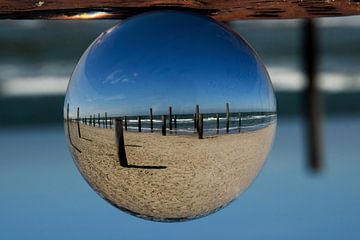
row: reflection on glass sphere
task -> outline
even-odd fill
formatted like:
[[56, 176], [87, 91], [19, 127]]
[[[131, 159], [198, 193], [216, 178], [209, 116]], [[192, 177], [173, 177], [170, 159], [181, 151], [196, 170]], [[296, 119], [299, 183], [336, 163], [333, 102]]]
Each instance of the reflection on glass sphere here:
[[227, 205], [246, 189], [258, 174], [270, 150], [276, 126], [276, 104], [270, 80], [264, 66], [254, 52], [242, 38], [221, 24], [207, 17], [196, 14], [173, 11], [159, 11], [136, 16], [110, 29], [99, 36], [82, 56], [71, 78], [65, 100], [64, 113], [66, 134], [73, 157], [81, 173], [94, 190], [116, 207], [140, 217], [160, 221], [178, 221], [192, 219], [209, 214]]

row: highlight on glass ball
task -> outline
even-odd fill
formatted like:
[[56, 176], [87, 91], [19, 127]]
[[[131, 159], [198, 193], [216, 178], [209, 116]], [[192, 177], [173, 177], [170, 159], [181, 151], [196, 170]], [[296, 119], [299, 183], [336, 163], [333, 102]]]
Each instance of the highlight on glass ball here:
[[170, 11], [158, 11], [135, 16], [101, 34], [84, 53], [76, 67], [69, 83], [64, 106], [65, 130], [71, 152], [79, 171], [97, 193], [119, 209], [142, 218], [159, 221], [183, 221], [207, 215], [221, 209], [232, 201], [248, 187], [260, 171], [271, 147], [276, 127], [276, 103], [270, 79], [264, 66], [254, 51], [240, 36], [209, 17], [186, 12]]

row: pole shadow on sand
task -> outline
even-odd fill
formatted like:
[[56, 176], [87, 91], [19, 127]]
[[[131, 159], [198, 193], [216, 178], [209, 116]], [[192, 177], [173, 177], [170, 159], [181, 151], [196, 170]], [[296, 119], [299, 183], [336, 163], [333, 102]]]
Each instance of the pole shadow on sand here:
[[[123, 125], [123, 119], [121, 118], [116, 118], [115, 121], [115, 131], [116, 139], [117, 151], [119, 162], [122, 167], [128, 168], [147, 169], [164, 169], [167, 167], [165, 166], [155, 166], [137, 165], [133, 165], [128, 163], [126, 153], [124, 140]], [[126, 145], [129, 147], [140, 147], [142, 146], [134, 145]]]

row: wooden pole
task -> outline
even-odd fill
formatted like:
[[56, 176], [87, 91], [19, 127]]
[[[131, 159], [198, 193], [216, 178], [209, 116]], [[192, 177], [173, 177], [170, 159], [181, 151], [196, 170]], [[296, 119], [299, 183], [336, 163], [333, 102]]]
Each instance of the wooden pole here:
[[217, 131], [216, 131], [218, 135], [219, 133], [219, 113], [217, 113], [216, 116], [216, 127]]
[[193, 116], [194, 124], [194, 129], [196, 129], [196, 114], [195, 112]]
[[171, 131], [169, 131], [171, 134], [172, 126], [172, 108], [173, 107], [169, 106], [169, 117], [168, 115], [169, 119], [169, 130]]
[[98, 113], [98, 126], [100, 129], [100, 113]]
[[198, 132], [199, 124], [199, 113], [200, 115], [199, 105], [196, 105], [196, 110], [195, 108], [196, 114], [196, 125], [195, 125]]
[[307, 80], [307, 84], [304, 95], [304, 105], [306, 117], [307, 138], [306, 139], [308, 155], [308, 166], [314, 171], [319, 171], [322, 167], [323, 163], [322, 156], [322, 131], [321, 127], [322, 123], [322, 114], [323, 108], [321, 92], [317, 85], [317, 57], [316, 28], [314, 20], [306, 20], [303, 27], [304, 31], [303, 61], [304, 69]]
[[151, 107], [150, 109], [150, 127], [152, 133], [153, 131], [153, 111]]
[[174, 115], [174, 128], [176, 131], [177, 127], [177, 117], [175, 113]]
[[162, 135], [165, 136], [166, 136], [166, 116], [164, 115], [162, 115]]
[[121, 118], [115, 118], [115, 133], [117, 149], [118, 158], [119, 162], [122, 167], [127, 167], [129, 166], [127, 160], [125, 146], [124, 140], [123, 123], [123, 119]]
[[238, 130], [240, 134], [241, 131], [241, 114], [239, 111], [238, 116]]
[[124, 121], [125, 131], [127, 131], [128, 130], [127, 125], [128, 120], [127, 122], [127, 116], [124, 117], [125, 123]]
[[138, 122], [138, 132], [141, 132], [141, 127], [142, 129], [141, 122], [141, 116], [138, 116], [137, 120]]
[[203, 114], [200, 114], [199, 117], [198, 133], [198, 135], [199, 139], [203, 139]]
[[68, 136], [70, 144], [72, 145], [72, 142], [70, 132], [69, 116], [69, 102], [67, 105], [67, 118], [66, 116], [67, 128]]
[[80, 124], [79, 111], [79, 107], [77, 107], [77, 121], [78, 135], [80, 139], [81, 137]]
[[226, 102], [226, 133], [229, 133], [229, 120], [230, 116], [229, 111], [229, 104], [230, 103]]
[[105, 112], [105, 128], [107, 128], [107, 112]]
[[96, 118], [94, 113], [93, 116], [93, 127], [96, 127]]

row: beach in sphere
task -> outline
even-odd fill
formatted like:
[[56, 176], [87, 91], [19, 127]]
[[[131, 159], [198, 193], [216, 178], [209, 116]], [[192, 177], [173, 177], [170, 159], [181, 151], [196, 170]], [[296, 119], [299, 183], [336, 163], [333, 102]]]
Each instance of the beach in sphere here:
[[156, 221], [183, 221], [205, 216], [224, 207], [245, 191], [259, 173], [270, 151], [276, 128], [276, 103], [270, 79], [264, 65], [251, 47], [236, 33], [211, 18], [194, 13], [175, 11], [155, 11], [132, 17], [101, 34], [82, 55], [71, 77], [65, 98], [64, 111], [65, 132], [71, 153], [78, 168], [84, 178], [99, 195], [118, 208], [135, 216]]

